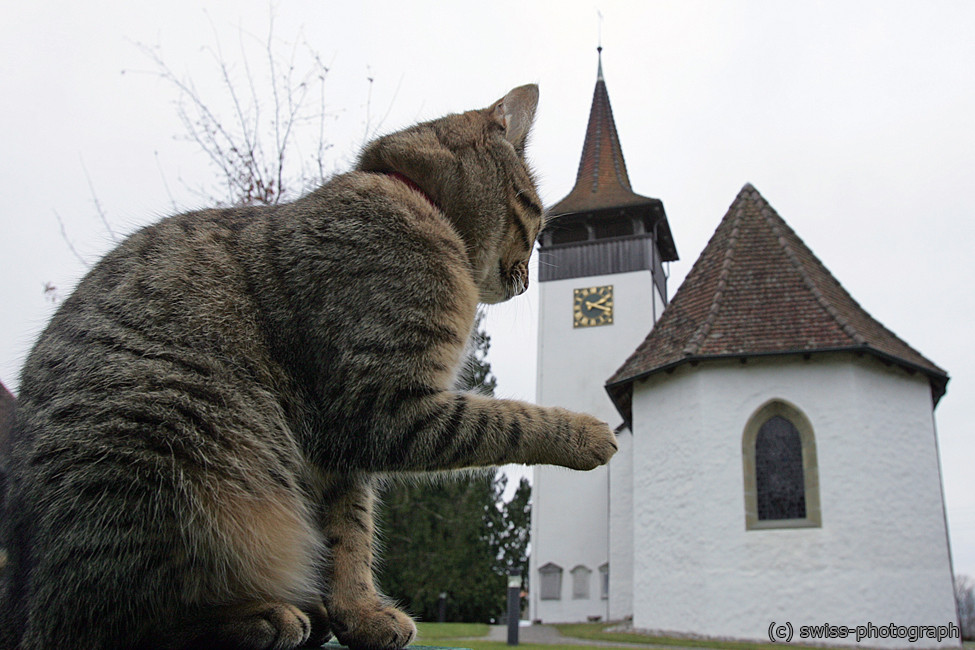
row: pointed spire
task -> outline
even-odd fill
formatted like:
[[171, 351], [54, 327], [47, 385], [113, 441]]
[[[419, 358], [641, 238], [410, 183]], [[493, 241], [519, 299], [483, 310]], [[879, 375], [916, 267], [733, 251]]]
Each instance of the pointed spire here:
[[549, 210], [552, 216], [618, 207], [654, 203], [658, 200], [636, 194], [632, 190], [616, 127], [603, 73], [601, 54], [603, 49], [601, 45], [597, 49], [598, 61], [597, 76], [589, 118], [575, 185], [570, 193]]

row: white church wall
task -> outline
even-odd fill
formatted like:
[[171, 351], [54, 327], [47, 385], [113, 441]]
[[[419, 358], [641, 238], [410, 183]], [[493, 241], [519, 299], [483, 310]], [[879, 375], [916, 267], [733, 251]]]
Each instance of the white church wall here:
[[653, 314], [654, 322], [659, 319], [663, 312], [666, 306], [660, 293], [656, 289], [653, 293]]
[[[545, 282], [540, 284], [538, 309], [539, 315], [537, 402], [541, 405], [556, 405], [590, 413], [616, 426], [622, 421], [603, 387], [606, 380], [646, 337], [648, 323], [653, 323], [652, 282], [649, 270]], [[573, 289], [604, 286], [613, 285], [613, 325], [573, 328]]]
[[609, 464], [610, 480], [609, 519], [609, 608], [608, 615], [610, 620], [621, 620], [633, 615], [633, 438], [630, 430], [624, 430], [616, 437], [620, 449]]
[[[590, 616], [607, 617], [607, 601], [600, 598], [599, 587], [599, 568], [608, 558], [608, 525], [606, 504], [609, 474], [605, 467], [590, 472], [582, 473], [555, 467], [536, 467], [533, 489], [533, 548], [531, 560], [532, 577], [530, 601], [534, 607], [530, 617], [547, 623], [585, 621]], [[541, 596], [538, 568], [553, 563], [562, 568], [561, 592], [557, 600], [543, 600]], [[574, 597], [572, 569], [584, 565], [590, 572], [588, 596], [582, 598]]]
[[[593, 414], [616, 427], [621, 419], [603, 388], [604, 382], [645, 337], [647, 325], [653, 318], [652, 279], [649, 271], [634, 272], [543, 282], [539, 292], [539, 334], [537, 403], [546, 406], [559, 406]], [[609, 507], [610, 475], [607, 466], [588, 472], [578, 472], [555, 467], [537, 466], [533, 473], [533, 488], [530, 617], [545, 622], [575, 622], [598, 616], [606, 621], [609, 602], [600, 595], [599, 567], [609, 562], [610, 580], [616, 573], [609, 557]], [[612, 325], [582, 328], [573, 328], [573, 289], [613, 285], [614, 316]], [[558, 564], [563, 569], [562, 594], [559, 600], [541, 600], [538, 569], [550, 563]], [[573, 598], [571, 570], [580, 564], [592, 571], [589, 598]]]
[[[662, 373], [634, 387], [634, 625], [640, 628], [717, 637], [768, 640], [769, 624], [792, 625], [797, 642], [803, 625], [945, 625], [956, 620], [929, 384], [924, 378], [884, 365], [872, 358], [838, 355], [801, 360], [771, 359], [683, 366], [671, 374]], [[771, 399], [783, 399], [799, 408], [812, 423], [818, 461], [822, 523], [818, 528], [745, 530], [741, 436], [751, 415]], [[910, 645], [906, 640], [873, 638], [862, 645], [888, 647]], [[855, 645], [856, 638], [818, 640], [822, 643]], [[939, 643], [924, 639], [916, 647], [933, 647]], [[958, 645], [954, 638], [940, 645]]]

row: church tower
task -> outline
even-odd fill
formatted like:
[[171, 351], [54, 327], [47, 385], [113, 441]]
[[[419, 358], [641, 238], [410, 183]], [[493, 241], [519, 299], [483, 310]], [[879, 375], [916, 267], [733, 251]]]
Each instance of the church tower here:
[[[598, 72], [576, 182], [570, 193], [549, 210], [550, 223], [539, 240], [539, 321], [537, 403], [588, 412], [616, 426], [621, 422], [604, 388], [605, 381], [641, 341], [667, 304], [667, 277], [664, 264], [678, 258], [662, 202], [632, 191], [603, 75], [600, 46]], [[630, 435], [620, 435], [620, 451], [608, 467], [584, 473], [553, 467], [535, 467], [533, 490], [530, 618], [547, 622], [584, 621], [597, 616], [604, 620], [629, 608], [627, 602], [611, 605], [613, 557], [620, 545], [610, 542], [612, 521], [611, 484], [619, 472], [626, 481], [628, 467], [632, 467]]]

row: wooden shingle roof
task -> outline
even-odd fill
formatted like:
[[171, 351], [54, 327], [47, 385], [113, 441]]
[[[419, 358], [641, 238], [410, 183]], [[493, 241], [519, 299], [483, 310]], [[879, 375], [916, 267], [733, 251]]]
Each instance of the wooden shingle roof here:
[[657, 372], [671, 369], [681, 364], [712, 359], [850, 351], [870, 354], [929, 377], [935, 403], [945, 392], [948, 374], [870, 316], [850, 295], [753, 186], [747, 183], [738, 195], [689, 274], [646, 339], [607, 382], [607, 391], [628, 423], [633, 382]]

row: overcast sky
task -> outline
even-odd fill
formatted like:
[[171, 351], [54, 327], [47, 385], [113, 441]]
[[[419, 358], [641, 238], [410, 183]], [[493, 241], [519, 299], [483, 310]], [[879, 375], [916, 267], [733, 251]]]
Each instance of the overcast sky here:
[[[801, 2], [759, 1], [581, 2], [342, 2], [293, 0], [273, 8], [275, 47], [304, 43], [328, 66], [324, 96], [329, 169], [346, 169], [367, 132], [384, 132], [447, 112], [489, 105], [516, 84], [538, 82], [542, 96], [530, 150], [547, 206], [564, 197], [574, 182], [596, 74], [597, 11], [601, 11], [604, 73], [630, 178], [636, 192], [663, 200], [681, 259], [670, 266], [672, 295], [744, 183], [752, 182], [865, 309], [926, 356], [949, 371], [951, 380], [936, 415], [955, 571], [975, 576], [975, 440], [971, 425], [975, 400], [975, 363], [971, 319], [975, 311], [975, 231], [972, 192], [975, 175], [975, 2]], [[214, 171], [193, 144], [182, 139], [173, 87], [158, 77], [142, 46], [156, 50], [179, 77], [192, 80], [215, 108], [226, 110], [212, 53], [218, 45], [235, 75], [243, 71], [245, 56], [258, 86], [272, 8], [264, 1], [85, 2], [38, 0], [5, 4], [0, 30], [0, 154], [2, 306], [0, 310], [0, 381], [16, 391], [20, 364], [53, 309], [42, 288], [49, 282], [64, 297], [86, 269], [65, 242], [57, 216], [81, 258], [90, 264], [112, 246], [112, 233], [125, 234], [174, 210], [203, 206], [199, 188], [212, 185]], [[502, 396], [534, 397], [537, 296], [534, 291], [488, 313], [492, 363]], [[307, 67], [307, 48], [300, 46], [295, 65]], [[97, 196], [111, 231], [102, 222], [92, 199]]]

